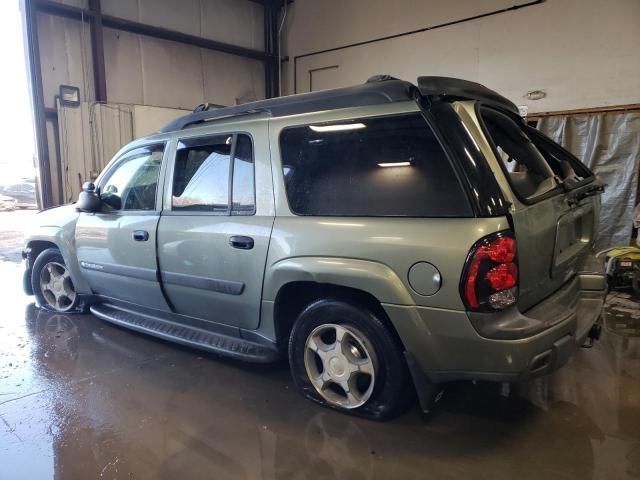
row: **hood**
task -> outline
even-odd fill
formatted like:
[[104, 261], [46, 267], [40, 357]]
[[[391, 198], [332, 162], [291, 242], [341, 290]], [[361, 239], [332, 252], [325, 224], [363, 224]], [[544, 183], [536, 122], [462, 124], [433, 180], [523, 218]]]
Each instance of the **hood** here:
[[61, 228], [77, 219], [79, 214], [74, 204], [68, 204], [62, 206], [50, 208], [42, 211], [35, 215], [34, 226], [39, 227], [57, 227]]

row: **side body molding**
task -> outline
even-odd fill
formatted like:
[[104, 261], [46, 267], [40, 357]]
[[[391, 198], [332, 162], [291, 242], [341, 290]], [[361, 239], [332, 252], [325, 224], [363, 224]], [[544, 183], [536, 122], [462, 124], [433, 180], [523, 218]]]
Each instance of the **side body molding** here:
[[402, 305], [414, 305], [415, 303], [400, 279], [392, 269], [381, 263], [357, 259], [336, 257], [292, 257], [279, 261], [267, 268], [264, 285], [263, 300], [268, 301], [274, 301], [280, 288], [290, 282], [303, 281], [334, 284], [366, 291], [375, 297], [382, 303]]

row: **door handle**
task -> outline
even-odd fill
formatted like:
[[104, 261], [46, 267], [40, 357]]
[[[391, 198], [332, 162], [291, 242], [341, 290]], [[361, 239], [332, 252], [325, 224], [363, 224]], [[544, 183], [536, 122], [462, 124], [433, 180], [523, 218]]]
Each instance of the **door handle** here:
[[137, 230], [133, 231], [132, 236], [134, 241], [147, 241], [149, 238], [149, 234], [147, 231], [143, 230]]
[[250, 237], [246, 236], [231, 236], [229, 239], [229, 243], [233, 248], [248, 250], [254, 248], [254, 239]]

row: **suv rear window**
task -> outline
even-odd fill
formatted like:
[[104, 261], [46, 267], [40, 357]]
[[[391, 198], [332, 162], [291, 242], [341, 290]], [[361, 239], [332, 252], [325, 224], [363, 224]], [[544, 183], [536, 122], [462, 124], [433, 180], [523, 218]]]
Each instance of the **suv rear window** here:
[[534, 128], [528, 127], [527, 131], [528, 135], [547, 162], [557, 177], [561, 179], [564, 187], [570, 189], [593, 177], [593, 173], [575, 157], [562, 147]]
[[352, 216], [466, 217], [472, 216], [472, 210], [450, 162], [430, 127], [419, 113], [291, 127], [284, 129], [279, 137], [286, 191], [291, 210], [297, 215]]
[[481, 108], [480, 112], [488, 134], [494, 145], [496, 152], [515, 194], [521, 199], [529, 202], [534, 201], [553, 190], [558, 186], [553, 170], [527, 134], [524, 128], [508, 116], [489, 108]]

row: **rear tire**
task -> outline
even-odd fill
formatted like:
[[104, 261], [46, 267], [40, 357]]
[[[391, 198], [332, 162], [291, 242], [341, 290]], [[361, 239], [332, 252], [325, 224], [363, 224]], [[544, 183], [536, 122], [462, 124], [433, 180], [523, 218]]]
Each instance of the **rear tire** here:
[[79, 296], [76, 292], [66, 264], [59, 250], [55, 248], [50, 248], [41, 252], [36, 259], [32, 269], [31, 280], [31, 284], [37, 304], [40, 308], [59, 313], [71, 313], [81, 311], [78, 307], [79, 303]]
[[368, 309], [339, 300], [325, 299], [310, 304], [299, 316], [294, 325], [289, 342], [289, 360], [293, 379], [297, 389], [307, 398], [315, 402], [340, 411], [378, 420], [387, 419], [401, 413], [413, 397], [410, 390], [409, 374], [401, 347], [379, 317]]

